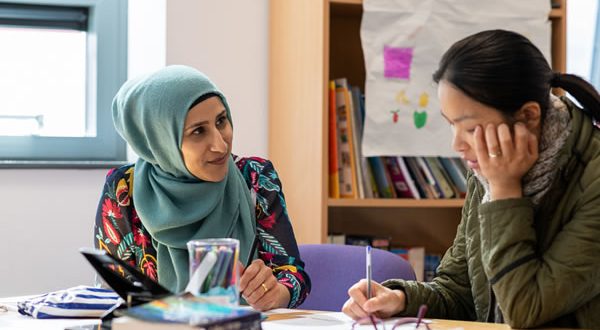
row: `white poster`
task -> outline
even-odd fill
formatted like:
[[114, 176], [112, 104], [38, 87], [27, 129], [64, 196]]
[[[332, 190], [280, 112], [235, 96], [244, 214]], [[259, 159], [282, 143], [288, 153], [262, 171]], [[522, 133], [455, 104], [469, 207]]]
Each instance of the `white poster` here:
[[548, 16], [551, 9], [549, 0], [509, 0], [503, 1], [481, 0], [364, 0], [361, 30], [362, 45], [365, 57], [366, 77], [365, 88], [366, 110], [365, 125], [362, 149], [364, 156], [456, 156], [451, 149], [452, 137], [450, 127], [441, 115], [437, 94], [437, 86], [431, 79], [443, 54], [454, 42], [479, 31], [491, 29], [505, 29], [521, 33], [532, 41], [550, 61], [551, 26]]

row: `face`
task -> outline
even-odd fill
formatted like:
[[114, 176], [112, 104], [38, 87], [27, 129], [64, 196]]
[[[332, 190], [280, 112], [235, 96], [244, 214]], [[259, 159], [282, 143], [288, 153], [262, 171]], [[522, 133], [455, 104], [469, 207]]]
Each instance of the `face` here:
[[474, 147], [474, 131], [477, 126], [485, 128], [487, 124], [491, 123], [496, 126], [502, 123], [508, 123], [507, 118], [498, 110], [478, 102], [468, 96], [447, 81], [441, 80], [438, 86], [438, 95], [441, 105], [442, 116], [448, 121], [452, 128], [453, 134], [452, 148], [466, 161], [468, 166], [475, 170], [479, 169]]
[[225, 177], [228, 170], [228, 162], [231, 151], [233, 133], [231, 124], [227, 117], [226, 109], [219, 97], [215, 96], [207, 99], [201, 102], [190, 109], [185, 120], [182, 145], [181, 149], [183, 158], [185, 165], [189, 172], [197, 178], [205, 181], [216, 182], [222, 181]]

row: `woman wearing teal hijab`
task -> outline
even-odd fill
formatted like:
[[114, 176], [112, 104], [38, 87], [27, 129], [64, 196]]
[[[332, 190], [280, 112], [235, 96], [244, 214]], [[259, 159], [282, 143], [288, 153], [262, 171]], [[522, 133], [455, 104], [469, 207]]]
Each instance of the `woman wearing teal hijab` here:
[[151, 74], [126, 82], [113, 100], [113, 119], [117, 130], [139, 156], [138, 162], [109, 171], [98, 209], [95, 228], [96, 246], [107, 251], [132, 265], [174, 292], [182, 292], [188, 281], [188, 256], [186, 244], [191, 239], [226, 237], [237, 238], [240, 242], [240, 260], [247, 259], [256, 232], [259, 236], [259, 257], [243, 273], [240, 279], [240, 289], [244, 298], [253, 307], [260, 310], [282, 307], [295, 307], [300, 305], [310, 290], [310, 280], [304, 270], [287, 212], [280, 181], [270, 161], [255, 157], [243, 158], [231, 154], [233, 130], [230, 111], [225, 97], [207, 77], [195, 69], [184, 66], [170, 66]]

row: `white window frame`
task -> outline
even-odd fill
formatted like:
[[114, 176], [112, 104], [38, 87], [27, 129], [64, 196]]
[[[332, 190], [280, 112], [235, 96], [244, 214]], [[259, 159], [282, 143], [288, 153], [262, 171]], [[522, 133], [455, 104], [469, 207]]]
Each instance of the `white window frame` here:
[[87, 111], [96, 113], [89, 118], [95, 118], [96, 137], [55, 137], [33, 136], [0, 136], [0, 167], [112, 167], [126, 162], [126, 145], [113, 127], [111, 104], [114, 96], [127, 77], [127, 0], [14, 0], [0, 2], [27, 5], [60, 6], [88, 7], [87, 48], [87, 87]]

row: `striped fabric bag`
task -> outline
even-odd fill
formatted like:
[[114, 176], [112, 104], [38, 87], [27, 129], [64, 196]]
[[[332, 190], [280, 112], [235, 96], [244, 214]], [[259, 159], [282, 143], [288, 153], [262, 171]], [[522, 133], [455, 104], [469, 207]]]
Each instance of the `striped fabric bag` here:
[[26, 299], [17, 303], [19, 313], [40, 319], [63, 318], [99, 318], [107, 311], [123, 301], [115, 292], [111, 290], [91, 287], [82, 285], [64, 290], [57, 291]]

